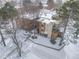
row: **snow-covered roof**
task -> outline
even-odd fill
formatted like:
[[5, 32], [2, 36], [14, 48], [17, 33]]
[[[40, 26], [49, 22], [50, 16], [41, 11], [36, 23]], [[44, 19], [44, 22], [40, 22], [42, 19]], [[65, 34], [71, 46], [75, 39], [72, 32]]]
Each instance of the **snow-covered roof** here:
[[25, 14], [22, 14], [21, 17], [25, 18], [29, 18], [31, 20], [37, 17], [35, 16], [37, 15], [35, 15], [25, 12]]
[[43, 23], [49, 24], [50, 23], [54, 23], [59, 24], [59, 21], [46, 18], [42, 18], [44, 17], [41, 18], [37, 21], [39, 21]]
[[48, 19], [52, 19], [52, 16], [56, 14], [56, 11], [46, 10], [48, 9], [45, 9], [41, 10], [41, 11], [39, 15], [39, 17], [48, 18]]

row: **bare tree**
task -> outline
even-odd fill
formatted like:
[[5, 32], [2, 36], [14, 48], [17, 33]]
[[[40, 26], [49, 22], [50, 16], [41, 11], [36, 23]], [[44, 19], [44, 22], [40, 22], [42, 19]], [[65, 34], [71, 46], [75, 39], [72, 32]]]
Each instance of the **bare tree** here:
[[[2, 8], [1, 15], [2, 15], [2, 19], [4, 19], [8, 21], [10, 20], [12, 22], [12, 26], [13, 26], [13, 32], [12, 33], [13, 33], [13, 41], [16, 45], [17, 46], [17, 49], [19, 56], [21, 56], [21, 49], [18, 41], [16, 37], [16, 29], [14, 25], [14, 22], [13, 22], [15, 17], [16, 18], [17, 15], [18, 15], [17, 10], [14, 8], [15, 7], [10, 4], [9, 2], [6, 2], [3, 8]], [[4, 40], [3, 40], [3, 42], [5, 46], [5, 43]], [[3, 36], [2, 36], [2, 39], [3, 39]], [[1, 35], [3, 34], [1, 33]], [[11, 20], [10, 19], [11, 19]]]

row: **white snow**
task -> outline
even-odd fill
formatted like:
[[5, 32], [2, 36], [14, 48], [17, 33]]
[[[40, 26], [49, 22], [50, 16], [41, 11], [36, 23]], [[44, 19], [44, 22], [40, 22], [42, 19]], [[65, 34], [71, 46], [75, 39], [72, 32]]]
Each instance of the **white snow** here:
[[[22, 49], [21, 47], [22, 51], [22, 57], [19, 57], [16, 49], [16, 46], [13, 42], [12, 37], [11, 39], [10, 35], [8, 35], [3, 31], [6, 31], [2, 29], [3, 32], [1, 32], [5, 35], [3, 36], [7, 38], [6, 39], [5, 41], [7, 46], [5, 47], [4, 48], [2, 41], [0, 44], [0, 53], [1, 51], [0, 55], [0, 59], [32, 59], [30, 58], [35, 59], [35, 58], [38, 59], [53, 59], [51, 58], [58, 59], [79, 59], [79, 55], [78, 57], [79, 53], [78, 50], [79, 52], [79, 40], [77, 40], [77, 44], [74, 44], [67, 40], [69, 39], [73, 41], [73, 39], [74, 39], [72, 34], [75, 30], [76, 29], [72, 27], [72, 26], [74, 22], [72, 19], [71, 21], [69, 21], [67, 28], [66, 35], [65, 33], [66, 42], [65, 43], [67, 44], [64, 48], [59, 51], [53, 50], [55, 49], [51, 49], [38, 45], [37, 45], [27, 39], [25, 39], [29, 36], [29, 32], [27, 32], [23, 30], [17, 30], [17, 37], [19, 44], [21, 44]], [[35, 38], [34, 40], [36, 43], [40, 43], [46, 45], [50, 47], [58, 48], [58, 46], [56, 45], [52, 45], [49, 41], [49, 39], [41, 36], [37, 35], [38, 36], [36, 40]], [[1, 42], [1, 38], [0, 40]], [[28, 41], [25, 41], [26, 40]]]
[[[51, 58], [58, 59], [67, 59], [65, 58], [70, 59], [79, 59], [78, 54], [79, 56], [79, 51], [78, 53], [79, 47], [79, 40], [77, 45], [76, 43], [75, 45], [73, 44], [72, 43], [67, 46], [65, 46], [62, 50], [58, 51], [52, 49], [46, 48], [42, 46], [37, 45], [33, 43], [30, 41], [28, 41], [24, 42], [25, 38], [25, 36], [26, 38], [29, 33], [26, 34], [26, 32], [22, 30], [18, 30], [17, 32], [18, 36], [17, 35], [18, 41], [19, 39], [22, 43], [22, 57], [19, 57], [17, 51], [16, 50], [12, 53], [10, 54], [12, 55], [7, 56], [12, 50], [16, 48], [17, 47], [13, 44], [14, 45], [10, 45], [13, 43], [12, 41], [8, 39], [7, 42], [7, 46], [5, 47], [4, 48], [2, 44], [0, 44], [0, 51], [1, 51], [0, 55], [1, 59], [5, 58], [10, 59], [21, 59], [19, 58], [24, 59], [32, 59], [30, 58], [35, 59], [35, 58], [38, 59], [53, 59]], [[44, 37], [40, 38], [40, 40], [44, 39], [42, 38]], [[49, 43], [44, 43], [47, 44]]]
[[[65, 41], [64, 41], [66, 45], [64, 48], [59, 51], [58, 51], [51, 49], [38, 45], [35, 44], [27, 39], [26, 39], [29, 35], [30, 34], [25, 32], [27, 31], [21, 30], [17, 30], [17, 34], [16, 34], [18, 42], [19, 42], [22, 52], [22, 57], [20, 57], [19, 58], [18, 53], [16, 49], [16, 46], [13, 42], [12, 37], [11, 39], [11, 34], [9, 35], [4, 32], [5, 30], [2, 29], [1, 32], [2, 30], [3, 35], [6, 39], [5, 40], [7, 46], [5, 47], [4, 47], [2, 42], [1, 41], [1, 36], [0, 39], [0, 59], [79, 59], [79, 40], [78, 39], [76, 40], [74, 37], [73, 33], [74, 33], [76, 29], [73, 27], [74, 21], [71, 19], [68, 24], [67, 29], [65, 35]], [[33, 40], [38, 43], [44, 44], [50, 47], [53, 47], [58, 48], [58, 46], [56, 45], [51, 45], [53, 44], [49, 43], [49, 39], [42, 36], [37, 35], [39, 36], [37, 37], [38, 39]], [[52, 16], [56, 14], [54, 10], [54, 14], [53, 12], [49, 10], [44, 9], [42, 10], [41, 11], [41, 12], [39, 16], [42, 18], [46, 18], [51, 19]], [[46, 4], [47, 2], [47, 0], [42, 0], [42, 3]], [[77, 43], [75, 44], [74, 45], [74, 41], [77, 41]], [[26, 15], [25, 13], [24, 17], [25, 17], [30, 15]], [[21, 1], [19, 0], [18, 0], [16, 1]], [[5, 1], [2, 2], [5, 3]], [[46, 20], [45, 22], [47, 22]], [[58, 42], [57, 44], [59, 44]]]
[[79, 59], [79, 55], [78, 57], [79, 53], [79, 40], [78, 43], [74, 45], [73, 43], [72, 45], [72, 43], [65, 47], [64, 48], [67, 58], [68, 59]]
[[53, 12], [49, 10], [45, 9], [41, 10], [41, 11], [39, 15], [39, 17], [41, 17], [51, 19]]

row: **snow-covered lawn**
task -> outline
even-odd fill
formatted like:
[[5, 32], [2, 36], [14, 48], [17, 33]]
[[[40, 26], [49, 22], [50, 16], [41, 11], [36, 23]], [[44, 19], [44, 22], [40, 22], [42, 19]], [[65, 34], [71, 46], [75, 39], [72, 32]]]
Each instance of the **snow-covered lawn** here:
[[[18, 30], [17, 32], [18, 36], [17, 34], [18, 41], [22, 43], [22, 49], [21, 47], [22, 51], [22, 57], [19, 57], [16, 49], [16, 46], [13, 42], [11, 38], [8, 38], [6, 41], [7, 46], [5, 48], [2, 44], [1, 42], [0, 47], [0, 53], [1, 51], [0, 55], [0, 59], [79, 59], [79, 55], [78, 57], [79, 53], [78, 50], [79, 52], [79, 40], [78, 43], [74, 45], [73, 43], [72, 45], [72, 43], [66, 46], [62, 49], [59, 51], [52, 49], [47, 48], [39, 45], [37, 45], [30, 41], [29, 40], [25, 41], [27, 36], [29, 33], [26, 33], [26, 32], [22, 30]], [[48, 43], [45, 39], [44, 43], [48, 45], [50, 44], [50, 46], [54, 46], [50, 43]], [[38, 42], [39, 40], [40, 39], [35, 39], [36, 41], [36, 42], [40, 43]], [[44, 39], [43, 36], [40, 40], [43, 40]], [[44, 41], [40, 42], [43, 43], [43, 42]]]

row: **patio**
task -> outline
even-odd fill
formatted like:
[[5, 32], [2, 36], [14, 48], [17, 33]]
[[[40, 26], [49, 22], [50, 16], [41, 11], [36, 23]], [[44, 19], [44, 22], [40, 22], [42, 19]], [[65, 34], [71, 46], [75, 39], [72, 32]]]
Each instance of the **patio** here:
[[35, 39], [30, 38], [29, 40], [38, 45], [44, 46], [45, 47], [56, 50], [60, 50], [65, 46], [64, 42], [60, 47], [59, 44], [61, 39], [59, 38], [58, 37], [55, 44], [53, 44], [51, 43], [49, 38], [42, 36], [38, 34], [36, 36], [38, 37]]

